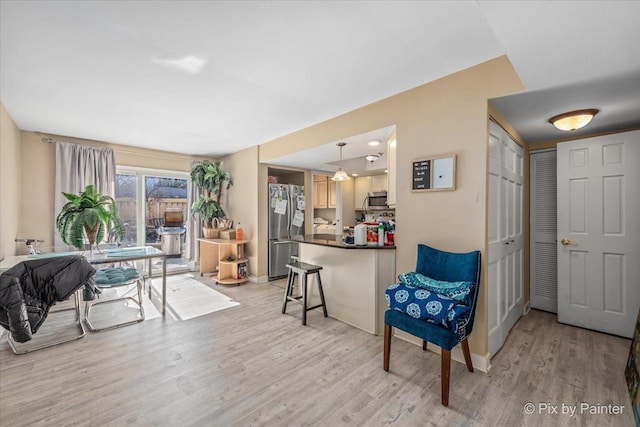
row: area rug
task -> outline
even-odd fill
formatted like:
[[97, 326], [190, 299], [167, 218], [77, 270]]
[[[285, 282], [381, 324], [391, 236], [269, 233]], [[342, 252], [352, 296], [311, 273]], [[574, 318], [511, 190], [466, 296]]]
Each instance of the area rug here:
[[[194, 279], [191, 273], [167, 277], [167, 286], [166, 293], [167, 305], [168, 311], [175, 315], [179, 320], [186, 320], [212, 313], [224, 309], [239, 305], [239, 303], [219, 292]], [[154, 278], [153, 283], [154, 295], [153, 297], [154, 301], [161, 298], [162, 280], [159, 278]]]

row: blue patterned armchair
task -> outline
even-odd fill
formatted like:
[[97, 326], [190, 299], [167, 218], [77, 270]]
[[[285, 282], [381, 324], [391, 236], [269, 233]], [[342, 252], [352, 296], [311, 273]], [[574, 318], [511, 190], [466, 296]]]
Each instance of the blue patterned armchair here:
[[[441, 251], [419, 243], [416, 270], [417, 276], [423, 275], [438, 283], [451, 282], [469, 282], [468, 293], [456, 300], [437, 295], [438, 303], [430, 299], [423, 312], [428, 316], [432, 312], [430, 304], [435, 304], [439, 307], [449, 300], [449, 316], [445, 315], [439, 322], [433, 319], [418, 318], [415, 309], [402, 311], [391, 303], [391, 308], [385, 312], [384, 343], [384, 353], [383, 366], [385, 371], [389, 371], [391, 336], [394, 327], [423, 340], [423, 350], [427, 350], [427, 341], [441, 347], [441, 401], [443, 406], [448, 406], [451, 351], [456, 345], [461, 344], [467, 368], [471, 373], [473, 370], [467, 337], [472, 333], [480, 278], [481, 262], [480, 252], [456, 253]], [[426, 296], [431, 297], [431, 292], [415, 287], [415, 282], [390, 286], [387, 292], [387, 299], [400, 286], [409, 291], [414, 290], [418, 298], [415, 302], [427, 301]], [[401, 302], [405, 303], [407, 292], [403, 291]], [[419, 304], [407, 304], [416, 307], [420, 313]]]

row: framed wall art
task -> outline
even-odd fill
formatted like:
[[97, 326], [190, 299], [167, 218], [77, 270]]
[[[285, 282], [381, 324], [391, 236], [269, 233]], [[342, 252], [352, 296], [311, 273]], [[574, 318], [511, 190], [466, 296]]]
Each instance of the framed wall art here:
[[437, 156], [416, 160], [412, 162], [412, 191], [438, 191], [455, 190], [456, 180], [456, 154], [449, 155]]

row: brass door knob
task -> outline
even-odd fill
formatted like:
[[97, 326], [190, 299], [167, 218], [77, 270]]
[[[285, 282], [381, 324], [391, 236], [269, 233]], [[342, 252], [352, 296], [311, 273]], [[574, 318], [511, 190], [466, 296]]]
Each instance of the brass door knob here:
[[572, 243], [572, 241], [571, 240], [567, 238], [563, 238], [561, 241], [561, 244], [565, 246], [571, 245]]

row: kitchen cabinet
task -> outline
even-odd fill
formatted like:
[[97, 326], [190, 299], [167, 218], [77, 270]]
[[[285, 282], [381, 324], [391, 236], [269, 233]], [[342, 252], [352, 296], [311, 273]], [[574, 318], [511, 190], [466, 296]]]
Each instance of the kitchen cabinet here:
[[328, 207], [328, 177], [324, 176], [314, 175], [313, 190], [313, 207], [317, 209], [326, 208]]
[[249, 240], [204, 239], [198, 239], [200, 242], [200, 274], [213, 273], [217, 272], [216, 282], [220, 284], [239, 284], [248, 281], [248, 260], [245, 255], [245, 245]]
[[354, 206], [356, 210], [362, 210], [365, 199], [368, 195], [371, 190], [371, 176], [366, 176], [364, 177], [359, 177], [355, 178], [354, 201]]
[[329, 179], [328, 184], [328, 207], [331, 208], [336, 208], [337, 204], [336, 190], [336, 186], [337, 182]]
[[395, 138], [390, 140], [388, 144], [387, 157], [387, 203], [390, 208], [395, 208], [396, 202], [396, 142]]
[[387, 191], [387, 174], [383, 175], [379, 175], [359, 177], [355, 178], [355, 186], [354, 197], [355, 209], [359, 210], [362, 209], [365, 198], [367, 197], [369, 192], [378, 192]]
[[380, 192], [387, 191], [387, 176], [386, 174], [384, 175], [375, 175], [371, 177], [371, 192]]

